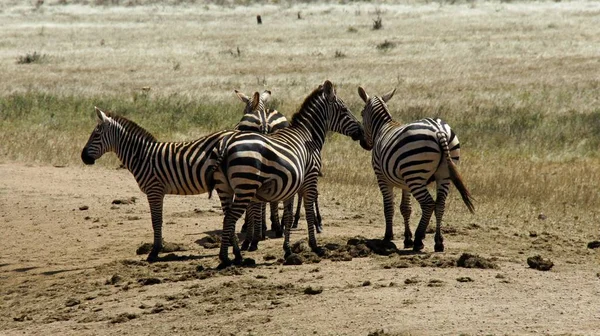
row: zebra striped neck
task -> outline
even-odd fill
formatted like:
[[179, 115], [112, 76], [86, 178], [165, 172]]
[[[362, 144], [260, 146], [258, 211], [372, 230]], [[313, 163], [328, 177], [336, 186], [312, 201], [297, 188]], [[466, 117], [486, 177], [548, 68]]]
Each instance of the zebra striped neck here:
[[134, 175], [147, 155], [149, 146], [157, 141], [155, 137], [149, 132], [132, 121], [120, 116], [112, 117], [114, 124], [111, 134], [114, 152], [121, 161]]
[[369, 114], [368, 118], [364, 118], [365, 120], [365, 125], [366, 133], [371, 135], [371, 141], [376, 142], [378, 138], [387, 132], [396, 122], [394, 122], [388, 110], [386, 105], [377, 97], [372, 97], [371, 107], [367, 113]]
[[326, 120], [328, 111], [327, 110], [327, 104], [323, 95], [323, 88], [320, 86], [311, 93], [305, 100], [301, 106], [300, 110], [293, 115], [289, 128], [299, 131], [300, 135], [307, 143], [310, 142], [316, 149], [321, 150], [325, 141], [325, 137], [327, 130]]

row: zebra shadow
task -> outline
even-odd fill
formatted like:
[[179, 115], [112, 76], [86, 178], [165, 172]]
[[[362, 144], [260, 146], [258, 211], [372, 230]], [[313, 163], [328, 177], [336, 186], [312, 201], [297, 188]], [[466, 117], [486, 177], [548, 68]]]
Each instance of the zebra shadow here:
[[188, 261], [202, 260], [204, 259], [217, 257], [218, 255], [219, 254], [203, 255], [178, 255], [174, 253], [170, 253], [162, 256], [159, 255], [156, 259], [155, 262], [167, 262]]

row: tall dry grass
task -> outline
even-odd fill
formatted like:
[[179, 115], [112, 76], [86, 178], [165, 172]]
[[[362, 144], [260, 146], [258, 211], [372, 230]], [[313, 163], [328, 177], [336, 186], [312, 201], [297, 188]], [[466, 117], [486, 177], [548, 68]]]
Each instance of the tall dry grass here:
[[[599, 178], [600, 110], [598, 102], [599, 3], [582, 1], [562, 2], [482, 2], [456, 3], [440, 2], [322, 4], [295, 2], [242, 6], [238, 3], [150, 2], [129, 6], [124, 2], [109, 3], [52, 1], [37, 7], [17, 2], [2, 5], [0, 13], [0, 121], [0, 160], [79, 165], [79, 152], [93, 127], [93, 105], [113, 110], [132, 118], [163, 140], [189, 140], [205, 133], [234, 126], [242, 108], [231, 92], [235, 88], [249, 93], [267, 88], [273, 91], [273, 105], [290, 117], [306, 95], [326, 78], [336, 82], [338, 93], [358, 116], [362, 107], [355, 88], [362, 86], [372, 95], [382, 94], [395, 87], [398, 91], [389, 104], [395, 119], [406, 122], [424, 117], [442, 117], [456, 130], [463, 145], [461, 171], [483, 211], [520, 209], [577, 213], [590, 212], [599, 207]], [[370, 154], [348, 139], [335, 135], [330, 136], [323, 153], [325, 177], [321, 181], [321, 193], [326, 201], [337, 200], [351, 207], [381, 212], [381, 200], [370, 165]], [[19, 64], [18, 58], [35, 52], [45, 55], [43, 63]], [[453, 198], [449, 211], [462, 211], [459, 198]], [[382, 18], [383, 29], [372, 30], [373, 19]], [[394, 48], [376, 48], [387, 40]], [[262, 14], [263, 24], [257, 26], [255, 15]], [[114, 158], [102, 161], [107, 165], [116, 165]]]

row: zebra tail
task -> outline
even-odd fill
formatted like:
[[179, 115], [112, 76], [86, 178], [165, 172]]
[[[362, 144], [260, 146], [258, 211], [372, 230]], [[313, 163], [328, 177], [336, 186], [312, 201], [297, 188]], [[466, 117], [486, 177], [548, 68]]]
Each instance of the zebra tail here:
[[226, 176], [224, 163], [225, 153], [229, 145], [230, 140], [233, 134], [233, 132], [224, 136], [213, 149], [213, 154], [216, 155], [216, 159], [214, 163], [208, 168], [207, 175], [207, 183], [209, 196], [208, 197], [210, 200], [212, 197], [212, 193], [216, 185], [214, 174], [218, 169], [221, 165], [222, 170], [224, 173], [225, 178], [227, 178]]
[[442, 131], [437, 133], [438, 140], [442, 149], [444, 156], [446, 160], [449, 172], [450, 178], [453, 183], [459, 192], [466, 206], [471, 213], [474, 213], [475, 209], [473, 203], [474, 199], [471, 195], [464, 182], [461, 176], [455, 163], [453, 162], [451, 157], [446, 133]]

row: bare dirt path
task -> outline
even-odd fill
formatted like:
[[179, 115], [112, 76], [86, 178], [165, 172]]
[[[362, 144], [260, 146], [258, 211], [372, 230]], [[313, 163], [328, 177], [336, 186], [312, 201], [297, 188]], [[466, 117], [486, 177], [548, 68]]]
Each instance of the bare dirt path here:
[[[189, 250], [176, 253], [180, 260], [148, 264], [134, 252], [140, 244], [151, 240], [150, 217], [146, 200], [127, 171], [98, 167], [51, 167], [9, 163], [0, 165], [0, 231], [2, 251], [0, 258], [0, 334], [122, 335], [164, 334], [191, 335], [365, 335], [379, 329], [402, 335], [510, 335], [515, 334], [572, 335], [598, 335], [600, 331], [600, 284], [597, 252], [574, 243], [563, 255], [552, 257], [557, 265], [548, 273], [527, 268], [528, 247], [517, 238], [491, 242], [500, 238], [482, 230], [468, 230], [468, 223], [456, 226], [457, 234], [447, 236], [447, 253], [374, 255], [345, 261], [326, 260], [295, 266], [284, 266], [268, 256], [282, 257], [281, 239], [271, 239], [261, 243], [259, 251], [245, 254], [258, 262], [256, 268], [239, 268], [218, 272], [211, 269], [217, 265], [216, 249], [205, 249], [197, 243], [220, 228], [221, 216], [217, 202], [203, 195], [192, 197], [168, 197], [165, 208], [165, 241], [183, 244]], [[344, 244], [348, 238], [358, 235], [374, 238], [382, 234], [380, 208], [364, 214], [327, 200], [322, 201], [327, 232], [319, 236], [320, 241]], [[465, 269], [452, 264], [465, 251], [492, 258], [498, 269]], [[112, 200], [137, 198], [134, 204], [112, 205]], [[486, 246], [486, 238], [489, 246], [506, 245], [506, 251], [490, 251]], [[294, 231], [293, 241], [306, 237], [306, 230]], [[304, 294], [307, 287], [323, 290], [319, 295]]]

